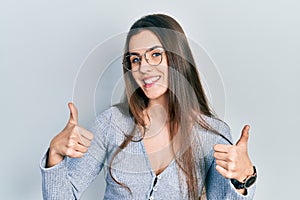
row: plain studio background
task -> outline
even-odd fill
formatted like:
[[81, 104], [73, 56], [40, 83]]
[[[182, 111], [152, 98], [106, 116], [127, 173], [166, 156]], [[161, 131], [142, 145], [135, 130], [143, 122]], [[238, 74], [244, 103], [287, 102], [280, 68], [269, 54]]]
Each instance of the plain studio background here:
[[[243, 124], [251, 124], [249, 149], [252, 160], [258, 169], [258, 177], [256, 200], [277, 199], [294, 199], [298, 196], [299, 178], [299, 152], [298, 143], [300, 138], [298, 134], [300, 90], [300, 85], [297, 77], [300, 73], [300, 37], [300, 3], [292, 0], [278, 1], [265, 0], [243, 1], [234, 0], [224, 1], [156, 1], [92, 1], [64, 0], [44, 1], [30, 0], [24, 1], [2, 0], [0, 4], [0, 79], [1, 97], [0, 112], [1, 130], [0, 199], [42, 199], [39, 161], [54, 136], [63, 129], [69, 117], [67, 103], [73, 99], [76, 104], [76, 79], [84, 62], [96, 47], [114, 36], [127, 31], [132, 23], [143, 15], [155, 12], [163, 12], [175, 17], [182, 25], [188, 37], [205, 48], [222, 78], [225, 93], [224, 106], [225, 114], [222, 118], [231, 126], [234, 141], [238, 140]], [[84, 194], [82, 199], [103, 199], [104, 181], [100, 175]], [[94, 114], [85, 108], [88, 102], [78, 99], [79, 121], [83, 127]], [[105, 48], [109, 54], [112, 47], [116, 51], [121, 51], [124, 46], [107, 46]], [[99, 109], [104, 101], [97, 95], [97, 104], [95, 110]], [[120, 73], [120, 64], [116, 61], [118, 67], [111, 72], [112, 75]], [[104, 86], [102, 85], [98, 82], [97, 88]]]

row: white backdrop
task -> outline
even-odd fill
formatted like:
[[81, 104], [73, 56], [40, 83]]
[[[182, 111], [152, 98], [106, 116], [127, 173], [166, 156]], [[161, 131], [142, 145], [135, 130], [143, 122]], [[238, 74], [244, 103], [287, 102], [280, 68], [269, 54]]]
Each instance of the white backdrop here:
[[[15, 0], [2, 0], [0, 4], [0, 81], [1, 101], [0, 108], [1, 140], [0, 199], [42, 199], [41, 190], [41, 177], [39, 169], [39, 160], [47, 148], [52, 137], [62, 130], [68, 120], [69, 114], [67, 103], [72, 100], [76, 101], [76, 77], [95, 48], [112, 37], [125, 32], [134, 21], [144, 15], [155, 12], [170, 14], [180, 22], [189, 38], [204, 48], [214, 63], [222, 79], [226, 98], [224, 106], [225, 114], [223, 119], [231, 126], [233, 138], [238, 140], [243, 125], [247, 123], [251, 125], [249, 148], [251, 157], [258, 170], [258, 180], [255, 200], [267, 200], [296, 199], [300, 176], [299, 167], [299, 149], [297, 145], [300, 138], [298, 129], [300, 106], [300, 85], [297, 77], [300, 73], [300, 25], [300, 3], [292, 0], [278, 1], [264, 0], [242, 1], [238, 0], [220, 1], [184, 1], [180, 0], [166, 1], [104, 1], [54, 0], [50, 1], [36, 0], [19, 1]], [[79, 120], [84, 127], [93, 115], [93, 110], [100, 110], [101, 99], [98, 95], [96, 108], [90, 109], [84, 106], [86, 102], [77, 102], [79, 113]], [[102, 199], [104, 183], [100, 176], [85, 193], [82, 199]], [[106, 47], [108, 51], [114, 48], [118, 51], [122, 50], [123, 46], [118, 47]], [[113, 75], [119, 73], [119, 68], [109, 73]], [[102, 88], [100, 81], [97, 87]]]

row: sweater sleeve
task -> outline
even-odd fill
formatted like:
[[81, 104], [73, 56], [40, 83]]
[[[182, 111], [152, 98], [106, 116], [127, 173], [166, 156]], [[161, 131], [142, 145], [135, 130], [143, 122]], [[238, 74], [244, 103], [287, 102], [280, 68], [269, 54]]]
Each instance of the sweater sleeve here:
[[216, 169], [216, 164], [215, 159], [208, 172], [206, 182], [206, 191], [207, 199], [210, 200], [252, 200], [254, 197], [255, 190], [256, 186], [255, 184], [249, 188], [248, 188], [246, 196], [241, 194], [235, 189], [230, 180], [222, 176]]
[[109, 130], [109, 123], [107, 123], [107, 116], [103, 115], [99, 115], [93, 123], [88, 130], [94, 134], [94, 138], [89, 148], [87, 154], [86, 152], [82, 158], [73, 158], [65, 157], [61, 162], [54, 166], [46, 169], [46, 163], [48, 152], [44, 155], [40, 162], [40, 166], [42, 177], [42, 185], [43, 199], [46, 200], [59, 200], [57, 199], [70, 200], [79, 199], [83, 193], [90, 184], [96, 177], [100, 172], [104, 164], [106, 156], [106, 152], [107, 136], [106, 134]]
[[42, 173], [42, 182], [43, 200], [55, 200], [59, 199], [70, 200], [79, 199], [82, 194], [88, 186], [96, 177], [99, 173], [103, 165], [98, 161], [95, 158], [94, 159], [88, 151], [82, 158], [71, 158], [65, 157], [63, 161], [56, 165], [50, 168], [45, 168], [47, 156], [47, 152], [42, 159], [40, 168]]
[[[206, 191], [207, 199], [210, 200], [252, 200], [254, 197], [256, 186], [256, 184], [247, 189], [247, 194], [245, 195], [240, 194], [234, 187], [230, 180], [222, 176], [216, 169], [216, 161], [214, 157], [213, 156], [214, 150], [212, 149], [209, 156], [211, 159], [211, 163], [212, 163], [209, 168], [208, 171], [206, 178]], [[228, 139], [228, 140], [221, 138], [217, 143], [225, 144], [229, 144], [229, 141], [233, 141], [232, 140], [230, 132], [230, 129], [228, 125], [222, 122], [221, 122], [217, 125], [216, 129], [220, 133]]]

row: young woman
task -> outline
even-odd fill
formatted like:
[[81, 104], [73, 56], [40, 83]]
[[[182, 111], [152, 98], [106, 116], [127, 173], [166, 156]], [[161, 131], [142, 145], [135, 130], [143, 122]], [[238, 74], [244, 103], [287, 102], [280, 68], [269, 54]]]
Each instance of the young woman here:
[[123, 69], [126, 88], [126, 100], [98, 115], [91, 129], [87, 130], [78, 125], [78, 113], [76, 107], [70, 102], [69, 106], [71, 117], [64, 130], [52, 139], [50, 147], [41, 162], [41, 168], [43, 180], [43, 199], [79, 199], [82, 193], [100, 172], [104, 167], [106, 170], [106, 187], [104, 199], [206, 199], [253, 199], [255, 188], [256, 170], [248, 156], [247, 147], [248, 132], [249, 126], [244, 127], [241, 137], [236, 145], [232, 145], [230, 132], [228, 125], [215, 117], [208, 104], [187, 39], [180, 25], [172, 17], [162, 14], [153, 14], [141, 18], [133, 24], [127, 36], [123, 59]]

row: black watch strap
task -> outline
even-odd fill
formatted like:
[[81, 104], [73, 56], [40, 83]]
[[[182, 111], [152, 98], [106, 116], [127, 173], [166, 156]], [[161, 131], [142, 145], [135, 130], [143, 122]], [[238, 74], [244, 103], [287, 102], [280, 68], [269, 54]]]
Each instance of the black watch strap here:
[[257, 176], [257, 174], [255, 166], [253, 166], [254, 173], [250, 176], [245, 179], [244, 182], [241, 182], [235, 179], [231, 179], [231, 183], [233, 184], [236, 189], [246, 189], [250, 187], [255, 183]]

